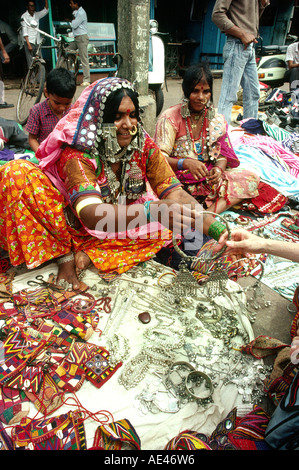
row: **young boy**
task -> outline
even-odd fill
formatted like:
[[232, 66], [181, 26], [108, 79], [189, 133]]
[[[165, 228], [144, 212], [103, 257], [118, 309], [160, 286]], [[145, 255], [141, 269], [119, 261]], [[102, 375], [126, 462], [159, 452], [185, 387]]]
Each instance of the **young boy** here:
[[46, 98], [43, 102], [38, 103], [31, 108], [26, 127], [29, 134], [29, 143], [32, 150], [36, 152], [40, 144], [52, 131], [58, 122], [70, 109], [76, 89], [76, 80], [73, 73], [64, 68], [55, 68], [48, 74], [44, 91]]

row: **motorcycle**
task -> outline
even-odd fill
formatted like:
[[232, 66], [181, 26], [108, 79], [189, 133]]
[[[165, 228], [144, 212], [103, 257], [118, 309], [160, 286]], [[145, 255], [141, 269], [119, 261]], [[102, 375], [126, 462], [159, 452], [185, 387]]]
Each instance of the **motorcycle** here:
[[[261, 45], [256, 48], [256, 59], [258, 75], [259, 81], [267, 85], [272, 88], [278, 87], [282, 86], [285, 82], [285, 73], [287, 69], [286, 56], [286, 52], [289, 45], [273, 45], [263, 46], [262, 41], [261, 37]], [[288, 35], [287, 39], [290, 41], [290, 44], [297, 41], [299, 39], [295, 36]]]
[[[158, 22], [155, 20], [150, 20], [149, 50], [149, 60], [148, 83], [149, 88], [155, 97], [156, 107], [156, 117], [160, 114], [164, 105], [164, 96], [163, 89], [165, 81], [165, 48], [163, 40], [160, 36], [164, 35], [168, 35], [168, 33], [158, 33]], [[108, 74], [111, 76], [117, 76], [120, 68], [123, 62], [123, 58], [120, 53], [116, 52], [112, 58], [112, 62], [116, 65], [116, 70]]]

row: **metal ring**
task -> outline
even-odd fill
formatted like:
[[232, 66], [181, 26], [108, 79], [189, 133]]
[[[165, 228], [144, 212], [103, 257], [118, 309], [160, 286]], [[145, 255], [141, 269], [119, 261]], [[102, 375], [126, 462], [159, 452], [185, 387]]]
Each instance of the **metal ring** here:
[[171, 283], [167, 284], [164, 286], [162, 286], [160, 282], [163, 277], [167, 275], [177, 276], [176, 275], [176, 274], [172, 272], [164, 272], [164, 273], [160, 275], [157, 281], [157, 284], [161, 287], [170, 287], [172, 284]]
[[260, 282], [264, 274], [264, 266], [263, 262], [259, 259], [252, 257], [248, 257], [250, 258], [242, 258], [232, 262], [228, 267], [223, 270], [226, 272], [228, 272], [232, 265], [233, 265], [240, 262], [241, 261], [245, 260], [246, 261], [250, 261], [248, 260], [252, 259], [260, 263], [262, 270], [261, 274], [259, 278], [256, 279]]
[[[168, 371], [167, 378], [167, 383], [175, 387], [179, 385], [183, 385], [185, 377], [181, 377], [179, 373], [176, 370], [176, 368], [181, 368], [185, 370], [188, 375], [186, 377], [190, 374], [190, 371], [193, 372], [196, 370], [193, 365], [185, 361], [177, 361], [171, 365]], [[171, 376], [174, 372], [175, 373], [180, 377], [181, 381], [179, 384], [175, 384], [171, 377]]]
[[[213, 385], [212, 381], [209, 376], [208, 377], [205, 373], [195, 370], [191, 372], [190, 372], [186, 378], [185, 384], [186, 392], [195, 399], [202, 400], [208, 399], [213, 393], [214, 391]], [[192, 379], [193, 376], [203, 378], [206, 382], [208, 386], [209, 390], [209, 394], [206, 396], [198, 396], [193, 393], [188, 386], [188, 380]]]
[[[198, 260], [200, 260], [200, 256], [189, 256], [185, 254], [183, 250], [182, 250], [178, 247], [176, 238], [176, 234], [173, 232], [172, 240], [174, 248], [181, 257], [189, 261], [193, 261], [194, 262]], [[228, 240], [230, 240], [231, 236], [231, 231], [228, 223], [226, 219], [222, 216], [216, 213], [209, 211], [204, 211], [200, 214], [208, 214], [213, 215], [220, 218], [225, 225], [228, 233]], [[220, 251], [215, 254], [215, 255], [208, 259], [208, 261], [213, 261], [213, 260], [218, 258], [219, 257], [223, 254], [227, 247], [225, 245]]]
[[132, 136], [136, 135], [136, 134], [138, 130], [136, 126], [137, 125], [133, 125], [131, 130], [129, 130], [130, 135]]
[[293, 313], [297, 313], [297, 309], [295, 305], [294, 306], [293, 302], [290, 302], [287, 306], [287, 308], [288, 312]]

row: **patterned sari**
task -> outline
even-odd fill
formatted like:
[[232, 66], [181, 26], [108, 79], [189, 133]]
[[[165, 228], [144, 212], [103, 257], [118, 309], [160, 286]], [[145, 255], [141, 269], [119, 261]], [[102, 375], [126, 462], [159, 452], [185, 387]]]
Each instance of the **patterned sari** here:
[[[218, 159], [225, 157], [227, 161], [227, 166], [218, 185], [211, 186], [207, 183], [205, 178], [196, 180], [188, 170], [180, 170], [176, 171], [176, 175], [183, 184], [185, 190], [189, 192], [194, 198], [204, 197], [207, 207], [219, 198], [225, 198], [228, 204], [230, 203], [230, 198], [247, 199], [258, 196], [258, 191], [259, 177], [254, 173], [250, 171], [238, 168], [240, 163], [232, 147], [227, 131], [227, 125], [222, 115], [216, 114], [210, 119], [207, 109], [203, 117], [203, 128], [198, 140], [193, 139], [190, 117], [190, 113], [186, 113], [184, 104], [178, 104], [165, 111], [159, 118], [156, 126], [155, 141], [161, 150], [166, 154], [172, 158], [180, 159], [185, 158], [198, 160], [203, 162], [208, 170], [212, 169]], [[209, 137], [209, 151], [205, 153], [204, 148]]]
[[[171, 241], [171, 232], [156, 222], [151, 222], [139, 228], [133, 228], [121, 233], [88, 230], [76, 216], [72, 208], [77, 198], [83, 195], [97, 195], [106, 203], [111, 192], [103, 166], [93, 152], [97, 140], [92, 138], [101, 127], [101, 114], [107, 94], [122, 86], [126, 87], [130, 86], [128, 81], [117, 78], [100, 80], [86, 88], [67, 116], [61, 119], [54, 130], [40, 146], [36, 155], [40, 162], [39, 166], [20, 160], [8, 163], [0, 168], [0, 189], [3, 196], [0, 201], [0, 225], [1, 247], [8, 251], [13, 265], [18, 265], [25, 262], [28, 268], [36, 267], [48, 260], [68, 253], [71, 249], [75, 252], [84, 251], [101, 273], [109, 274], [116, 273], [121, 274], [137, 264], [153, 257], [160, 249]], [[138, 180], [139, 189], [135, 195], [128, 188], [126, 204], [142, 203], [147, 200], [154, 200], [166, 198], [169, 192], [181, 186], [159, 149], [141, 127], [142, 147], [133, 151], [131, 159], [126, 171], [128, 175], [127, 182]], [[72, 216], [72, 222], [65, 216], [66, 212]], [[134, 167], [134, 180], [129, 170]], [[88, 139], [82, 139], [88, 133]]]

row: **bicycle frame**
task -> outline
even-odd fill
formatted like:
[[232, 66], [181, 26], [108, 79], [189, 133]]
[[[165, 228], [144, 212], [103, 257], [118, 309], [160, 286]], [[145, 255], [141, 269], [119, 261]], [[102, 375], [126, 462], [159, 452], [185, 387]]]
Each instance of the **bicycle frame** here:
[[71, 49], [69, 49], [69, 44], [68, 42], [62, 34], [60, 38], [60, 43], [58, 47], [56, 46], [58, 50], [57, 57], [56, 67], [62, 66], [66, 66], [69, 70], [73, 70], [73, 72], [74, 72], [76, 76], [79, 70], [79, 64], [77, 55], [75, 50]]
[[33, 59], [38, 59], [45, 63], [44, 59], [40, 56], [41, 49], [46, 37], [53, 40], [53, 41], [57, 43], [57, 45], [55, 46], [46, 46], [46, 48], [53, 48], [53, 47], [57, 48], [60, 43], [62, 42], [61, 38], [58, 38], [51, 35], [41, 30], [37, 27], [37, 22], [33, 19], [30, 24], [26, 21], [23, 19], [27, 25], [33, 28], [41, 34], [42, 38], [39, 44]]
[[45, 38], [43, 36], [42, 38], [38, 46], [38, 47], [35, 52], [33, 57], [32, 58], [32, 62], [29, 68], [29, 70], [33, 67], [34, 63], [36, 60], [40, 60], [41, 62], [45, 64], [45, 60], [42, 58], [40, 54], [42, 47]]
[[[59, 47], [62, 43], [61, 38], [57, 38], [43, 31], [36, 27], [36, 29], [41, 33], [41, 40], [32, 58], [32, 60], [25, 78], [22, 82], [21, 89], [18, 98], [16, 113], [17, 113], [17, 121], [23, 126], [27, 121], [31, 107], [40, 101], [44, 89], [44, 85], [46, 78], [46, 61], [41, 56], [41, 50], [46, 37], [48, 37], [54, 40], [57, 48], [57, 43], [58, 45], [60, 51], [63, 47]], [[30, 26], [38, 23], [32, 21]]]
[[23, 81], [17, 104], [17, 120], [23, 126], [27, 121], [31, 107], [40, 101], [44, 89], [44, 85], [46, 78], [46, 61], [41, 56], [41, 50], [46, 37], [51, 39], [55, 42], [55, 46], [45, 46], [43, 48], [58, 49], [56, 67], [63, 67], [74, 72], [75, 76], [77, 75], [79, 68], [76, 52], [67, 48], [67, 42], [63, 36], [59, 37], [55, 37], [37, 28], [37, 23], [33, 20], [30, 25], [26, 22], [30, 26], [34, 27], [41, 35], [41, 40], [33, 57], [32, 61], [25, 78]]

